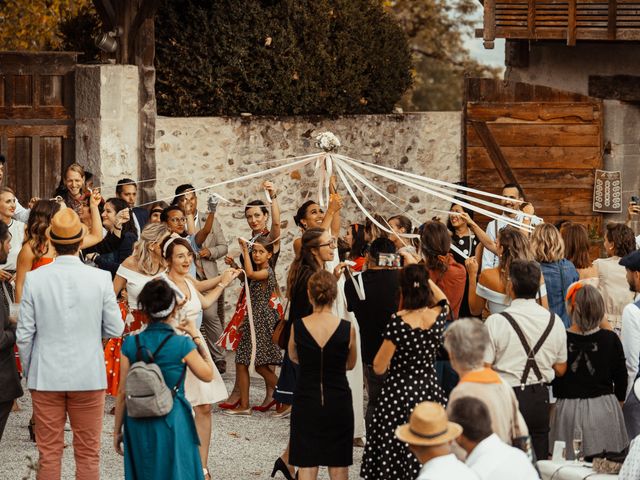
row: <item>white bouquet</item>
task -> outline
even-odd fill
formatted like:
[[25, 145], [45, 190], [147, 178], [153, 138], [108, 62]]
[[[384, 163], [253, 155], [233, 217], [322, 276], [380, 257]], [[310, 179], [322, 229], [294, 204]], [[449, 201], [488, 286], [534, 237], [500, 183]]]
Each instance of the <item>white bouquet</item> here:
[[326, 152], [336, 151], [341, 145], [339, 139], [331, 132], [327, 131], [319, 134], [316, 138], [316, 145], [320, 148]]

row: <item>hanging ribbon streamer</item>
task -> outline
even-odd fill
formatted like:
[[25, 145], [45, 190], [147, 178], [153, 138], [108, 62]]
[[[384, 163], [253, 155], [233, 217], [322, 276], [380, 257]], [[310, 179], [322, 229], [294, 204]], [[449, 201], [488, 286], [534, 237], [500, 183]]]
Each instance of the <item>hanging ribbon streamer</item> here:
[[[408, 187], [431, 195], [465, 207], [494, 219], [498, 220], [515, 227], [530, 230], [534, 227], [510, 218], [496, 214], [483, 208], [470, 204], [451, 195], [447, 195], [418, 184], [406, 179], [399, 175], [395, 174], [372, 167], [367, 164], [356, 162], [346, 157], [340, 156], [340, 160], [345, 161], [359, 168], [395, 181]], [[505, 207], [490, 204], [492, 207], [507, 210]]]
[[[414, 181], [405, 179], [397, 180], [404, 175], [412, 178], [416, 177], [425, 180], [429, 180], [425, 177], [383, 167], [352, 159], [348, 157], [340, 156], [340, 159], [362, 169], [387, 178], [393, 179], [413, 188], [420, 187], [420, 190], [430, 194], [464, 206], [470, 205], [461, 201], [462, 198], [493, 208], [507, 212], [533, 218], [533, 216], [511, 208], [489, 202], [445, 188], [429, 186], [424, 185], [425, 182]], [[533, 227], [513, 219], [505, 220], [505, 223], [510, 223], [519, 228], [532, 229]], [[493, 218], [498, 218], [491, 212], [487, 215], [486, 210], [473, 206], [467, 206], [472, 210], [480, 212]], [[471, 189], [467, 187], [465, 189], [480, 193], [486, 193], [479, 190]], [[447, 196], [438, 195], [436, 192], [444, 192]], [[513, 199], [499, 196], [500, 198], [513, 201]], [[456, 184], [449, 184], [453, 187]], [[503, 220], [502, 216], [498, 217]]]
[[[320, 154], [318, 154], [311, 157], [296, 161], [290, 164], [276, 167], [249, 174], [224, 181], [197, 188], [196, 188], [188, 193], [198, 193], [196, 192], [207, 190], [226, 185], [240, 182], [264, 176], [272, 175], [276, 173], [282, 173], [298, 169], [314, 161]], [[157, 200], [141, 204], [140, 207], [155, 203], [161, 200], [165, 201], [172, 200], [175, 196], [170, 196]], [[218, 196], [222, 199], [219, 195], [214, 193], [214, 195]], [[226, 198], [225, 201], [230, 203]]]

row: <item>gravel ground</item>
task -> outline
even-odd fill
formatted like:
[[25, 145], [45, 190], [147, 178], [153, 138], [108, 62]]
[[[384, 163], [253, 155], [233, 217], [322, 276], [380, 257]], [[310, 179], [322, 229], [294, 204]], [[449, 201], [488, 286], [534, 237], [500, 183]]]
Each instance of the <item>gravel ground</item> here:
[[[274, 461], [281, 453], [287, 443], [289, 431], [289, 419], [274, 418], [268, 413], [256, 413], [252, 416], [241, 418], [226, 416], [215, 406], [213, 416], [213, 431], [209, 459], [209, 464], [213, 480], [234, 479], [269, 479]], [[28, 469], [31, 460], [37, 461], [38, 454], [35, 445], [29, 441], [27, 427], [31, 412], [31, 398], [27, 392], [19, 401], [21, 411], [11, 414], [5, 430], [0, 451], [0, 479], [7, 480], [35, 479], [35, 474]], [[107, 480], [124, 480], [123, 458], [116, 454], [112, 446], [113, 416], [105, 413], [101, 455], [101, 478]], [[65, 450], [63, 460], [63, 479], [73, 479], [75, 466], [73, 461], [72, 436], [70, 431], [65, 433]], [[264, 396], [264, 383], [258, 379], [252, 379], [251, 398], [251, 405], [260, 404]], [[354, 465], [350, 468], [349, 476], [354, 479], [358, 477], [363, 448], [354, 448]], [[232, 368], [223, 376], [229, 390], [233, 387], [234, 374]], [[110, 410], [114, 403], [113, 398], [107, 397], [106, 412]], [[319, 479], [329, 479], [326, 469], [321, 469]], [[282, 474], [277, 474], [276, 479], [283, 479]]]

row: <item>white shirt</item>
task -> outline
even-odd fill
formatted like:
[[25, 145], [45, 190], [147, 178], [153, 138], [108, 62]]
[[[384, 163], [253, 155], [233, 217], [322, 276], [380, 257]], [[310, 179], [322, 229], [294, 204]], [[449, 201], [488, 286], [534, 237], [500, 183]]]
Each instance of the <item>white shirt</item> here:
[[506, 444], [495, 434], [491, 435], [479, 443], [467, 457], [466, 464], [469, 467], [478, 475], [481, 480], [512, 480], [516, 471], [518, 480], [539, 480], [539, 477], [526, 454], [522, 451]]
[[17, 258], [23, 244], [25, 229], [25, 224], [17, 220], [13, 219], [9, 226], [9, 231], [11, 235], [10, 248], [6, 263], [0, 267], [4, 270], [15, 271], [17, 267]]
[[[497, 267], [499, 262], [498, 257], [488, 249], [484, 247], [483, 252], [481, 270], [483, 270]], [[496, 220], [490, 221], [487, 226], [486, 233], [494, 242], [497, 238], [497, 233], [508, 225], [504, 220], [498, 219], [496, 229]], [[531, 226], [535, 226], [543, 222], [542, 218], [535, 216], [531, 217]], [[524, 215], [518, 214], [513, 220], [520, 222], [524, 220]], [[511, 218], [505, 216], [503, 218]]]
[[638, 369], [640, 361], [640, 308], [632, 302], [623, 309], [622, 318], [622, 328], [620, 337], [622, 344], [625, 357], [628, 376], [627, 396], [629, 394], [634, 384], [635, 379], [638, 373]]
[[28, 223], [28, 218], [30, 213], [30, 209], [27, 209], [22, 206], [19, 202], [17, 198], [16, 199], [16, 209], [13, 217], [19, 221], [24, 223]]
[[420, 471], [417, 480], [478, 480], [479, 478], [472, 470], [463, 463], [457, 459], [453, 453], [451, 454], [434, 458], [424, 464]]
[[[527, 359], [527, 353], [513, 328], [502, 314], [493, 314], [488, 317], [485, 323], [491, 338], [485, 353], [485, 362], [490, 364], [510, 386], [517, 387], [521, 385], [521, 379]], [[557, 363], [563, 363], [567, 361], [567, 349], [566, 330], [560, 317], [554, 314], [554, 324], [549, 335], [535, 357], [536, 362], [541, 372], [543, 379], [539, 380], [531, 368], [526, 381], [526, 385], [551, 382], [556, 377], [552, 366]], [[537, 304], [536, 299], [514, 299], [509, 307], [504, 311], [511, 314], [522, 331], [531, 349], [535, 346], [548, 324], [551, 312]]]

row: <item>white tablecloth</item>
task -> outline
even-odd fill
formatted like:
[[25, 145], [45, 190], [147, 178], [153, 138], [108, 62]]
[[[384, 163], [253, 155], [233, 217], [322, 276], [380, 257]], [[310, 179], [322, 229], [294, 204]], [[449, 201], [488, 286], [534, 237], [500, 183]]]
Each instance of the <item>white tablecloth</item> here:
[[618, 475], [596, 474], [592, 468], [580, 464], [576, 465], [573, 461], [567, 461], [559, 463], [555, 463], [551, 461], [545, 460], [537, 463], [540, 472], [543, 480], [581, 480], [585, 479], [594, 480], [617, 479]]

